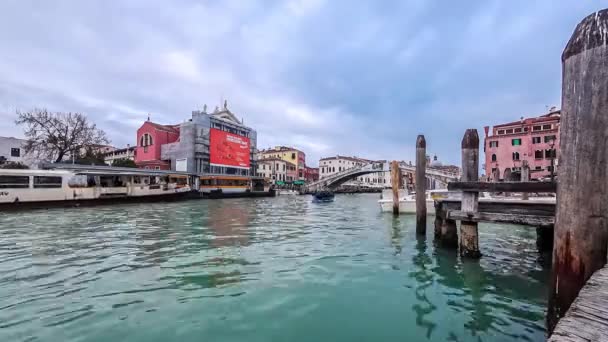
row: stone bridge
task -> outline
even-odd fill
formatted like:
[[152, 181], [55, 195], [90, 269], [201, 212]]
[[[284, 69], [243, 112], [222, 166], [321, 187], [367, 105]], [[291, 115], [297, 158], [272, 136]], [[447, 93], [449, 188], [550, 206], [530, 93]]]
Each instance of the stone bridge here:
[[[334, 189], [346, 182], [366, 174], [381, 172], [390, 172], [390, 163], [387, 161], [377, 161], [360, 166], [348, 169], [331, 175], [316, 182], [310, 183], [306, 186], [307, 191], [317, 191], [323, 189]], [[427, 178], [427, 189], [447, 188], [447, 183], [451, 181], [458, 181], [461, 175], [431, 168], [427, 168], [426, 172]], [[415, 166], [409, 165], [404, 163], [400, 163], [400, 167], [403, 175], [412, 174], [411, 180], [415, 171]]]

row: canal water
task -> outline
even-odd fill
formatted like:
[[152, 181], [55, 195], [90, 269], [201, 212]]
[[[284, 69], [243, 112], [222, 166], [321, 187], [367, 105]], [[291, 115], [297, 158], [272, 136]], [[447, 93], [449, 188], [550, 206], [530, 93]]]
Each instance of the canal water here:
[[427, 237], [416, 238], [414, 216], [393, 217], [379, 212], [377, 194], [337, 195], [334, 203], [314, 204], [309, 196], [286, 196], [274, 198], [213, 200], [59, 209], [0, 214], [0, 341], [394, 341], [543, 341], [548, 272], [535, 249], [535, 230], [519, 226], [480, 224], [480, 242], [484, 257], [479, 261], [461, 260], [455, 252], [438, 248], [433, 241], [433, 218], [429, 216]]

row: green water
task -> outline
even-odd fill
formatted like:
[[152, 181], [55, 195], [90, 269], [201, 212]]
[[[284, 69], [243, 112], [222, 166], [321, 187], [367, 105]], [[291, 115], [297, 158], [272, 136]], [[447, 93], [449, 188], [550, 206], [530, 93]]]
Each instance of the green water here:
[[432, 220], [429, 216], [427, 238], [416, 238], [413, 216], [394, 217], [379, 212], [376, 195], [338, 195], [334, 203], [312, 204], [309, 196], [287, 196], [265, 199], [235, 199], [107, 206], [0, 214], [0, 341], [428, 341], [543, 341], [548, 271], [540, 265], [533, 229], [506, 225], [480, 225], [480, 242], [484, 257], [479, 261], [463, 261], [452, 251], [434, 246]]

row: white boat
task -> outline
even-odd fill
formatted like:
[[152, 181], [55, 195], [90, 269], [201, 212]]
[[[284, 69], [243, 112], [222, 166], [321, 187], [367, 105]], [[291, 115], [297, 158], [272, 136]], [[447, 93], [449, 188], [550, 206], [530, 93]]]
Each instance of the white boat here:
[[276, 192], [277, 195], [297, 195], [299, 194], [298, 191], [290, 189], [277, 189]]
[[[426, 192], [425, 196], [426, 202], [427, 215], [435, 215], [435, 210], [434, 202], [436, 199], [451, 198], [460, 198], [460, 193], [446, 190], [431, 190]], [[399, 212], [407, 214], [416, 214], [416, 193], [406, 194], [404, 190], [399, 190]], [[393, 198], [391, 189], [385, 189], [382, 193], [382, 197], [378, 202], [380, 205], [382, 212], [393, 212]]]
[[57, 170], [26, 170], [0, 169], [0, 206], [7, 207], [16, 207], [29, 204], [43, 204], [42, 206], [53, 204], [76, 205], [107, 200], [111, 202], [123, 199], [150, 199], [157, 198], [182, 197], [191, 192], [193, 178], [188, 175], [163, 171], [156, 171], [136, 169], [96, 167], [88, 170], [84, 169], [72, 170], [65, 169]]

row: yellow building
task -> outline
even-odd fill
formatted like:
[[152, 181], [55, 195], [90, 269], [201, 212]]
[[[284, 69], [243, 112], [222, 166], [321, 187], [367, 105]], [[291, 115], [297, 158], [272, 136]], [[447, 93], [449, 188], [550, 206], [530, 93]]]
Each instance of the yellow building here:
[[305, 167], [306, 169], [305, 153], [297, 149], [292, 147], [280, 146], [263, 150], [258, 151], [258, 160], [261, 160], [273, 158], [277, 158], [296, 165], [297, 169], [297, 180], [305, 180]]

